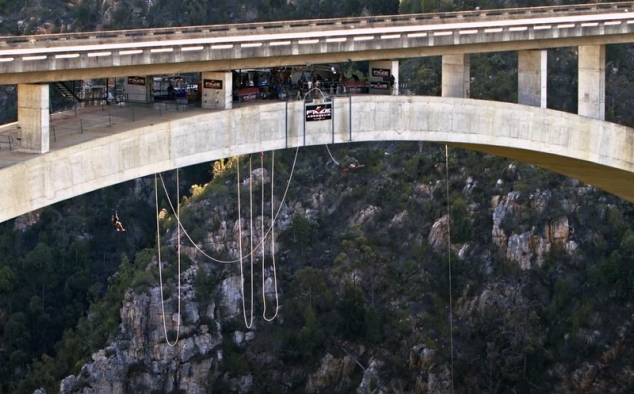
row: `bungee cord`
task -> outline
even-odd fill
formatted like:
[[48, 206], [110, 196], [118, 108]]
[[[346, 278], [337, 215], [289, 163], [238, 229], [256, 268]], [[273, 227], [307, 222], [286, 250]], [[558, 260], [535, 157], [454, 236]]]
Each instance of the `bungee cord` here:
[[[273, 226], [280, 214], [289, 190], [291, 181], [294, 174], [294, 170], [297, 162], [299, 146], [296, 151], [288, 181], [277, 211], [271, 225], [268, 229], [266, 235], [263, 235], [262, 240], [266, 239], [266, 238], [272, 230]], [[228, 260], [223, 260], [217, 259], [203, 251], [192, 239], [180, 220], [180, 216], [176, 216], [177, 224], [181, 227], [185, 236], [190, 242], [193, 247], [202, 255], [212, 261], [222, 264], [234, 264], [240, 262], [240, 259]], [[174, 205], [166, 192], [168, 203], [173, 213], [175, 210]], [[263, 241], [261, 241], [256, 247], [260, 247]], [[159, 172], [159, 176], [162, 181], [162, 176]], [[163, 182], [163, 187], [166, 191], [164, 183]]]
[[[243, 261], [242, 242], [242, 234], [241, 211], [240, 187], [239, 156], [237, 159], [237, 183], [238, 217], [239, 241], [240, 274], [241, 282], [241, 289], [243, 312], [243, 316], [246, 328], [250, 329], [252, 326], [254, 318], [253, 287], [253, 264], [251, 264], [251, 310], [250, 321], [247, 321], [246, 310], [246, 303], [244, 295], [244, 273], [242, 261]], [[252, 240], [252, 233], [251, 235], [251, 242]]]
[[338, 166], [341, 164], [336, 160], [335, 159], [331, 153], [328, 147], [328, 145], [325, 145], [326, 148], [330, 157], [334, 163]]
[[[253, 243], [254, 228], [253, 223], [253, 191], [252, 156], [250, 156], [249, 165], [250, 224], [250, 253], [245, 257], [243, 253], [242, 240], [241, 200], [240, 185], [241, 187], [239, 156], [237, 160], [237, 175], [238, 224], [239, 238], [238, 242], [239, 256], [237, 260], [228, 261], [216, 259], [204, 252], [191, 238], [182, 224], [180, 217], [180, 202], [175, 209], [168, 192], [161, 173], [159, 175], [168, 203], [177, 220], [179, 292], [178, 301], [178, 315], [179, 321], [178, 330], [175, 342], [171, 344], [168, 338], [164, 311], [164, 329], [166, 340], [170, 346], [175, 346], [178, 340], [180, 329], [181, 294], [180, 261], [180, 246], [181, 229], [187, 238], [201, 254], [215, 262], [226, 264], [240, 263], [241, 288], [244, 323], [248, 330], [252, 327], [254, 320], [254, 264], [255, 252], [258, 247], [262, 247], [262, 284], [263, 318], [267, 321], [272, 321], [277, 317], [279, 309], [279, 299], [277, 281], [275, 257], [275, 239], [274, 226], [286, 199], [297, 161], [299, 146], [296, 151], [288, 181], [277, 212], [274, 208], [274, 163], [275, 159], [274, 152], [272, 157], [271, 192], [271, 225], [265, 234], [264, 229], [264, 180], [262, 180], [261, 202], [262, 206], [262, 220], [261, 225], [262, 239], [255, 247]], [[266, 238], [271, 233], [271, 249], [276, 308], [274, 315], [270, 318], [266, 316], [265, 271], [265, 255], [264, 250]], [[251, 298], [250, 318], [247, 318], [244, 288], [244, 274], [243, 259], [250, 256]], [[157, 179], [155, 173], [155, 195], [157, 226], [157, 242], [159, 242], [159, 267], [160, 265], [160, 222], [158, 206], [158, 194]], [[159, 277], [161, 285], [161, 298], [163, 307], [162, 274], [159, 270]], [[261, 157], [261, 166], [263, 169], [263, 151]], [[176, 183], [179, 185], [178, 170]], [[179, 201], [179, 195], [177, 189], [177, 201]]]
[[[178, 342], [180, 333], [181, 319], [181, 258], [180, 253], [181, 249], [180, 240], [180, 229], [177, 225], [177, 254], [178, 276], [178, 303], [177, 322], [176, 337], [173, 343], [169, 340], [166, 321], [164, 301], [161, 254], [160, 233], [160, 225], [158, 197], [157, 178], [155, 173], [155, 201], [156, 211], [157, 233], [157, 250], [159, 273], [159, 279], [161, 300], [162, 316], [165, 340], [169, 347], [174, 347]], [[177, 204], [177, 215], [180, 215], [180, 204]], [[177, 168], [176, 171], [177, 185], [179, 180], [179, 173]], [[177, 187], [177, 202], [179, 199], [179, 191]]]
[[447, 216], [447, 236], [448, 258], [449, 295], [449, 314], [450, 336], [450, 352], [451, 374], [451, 393], [454, 394], [454, 360], [453, 337], [453, 311], [452, 288], [452, 278], [451, 255], [451, 221], [450, 206], [449, 183], [449, 162], [448, 145], [445, 145], [445, 170], [446, 182]]
[[[275, 293], [275, 301], [276, 305], [273, 317], [267, 319], [266, 312], [267, 304], [265, 290], [265, 258], [264, 245], [262, 245], [262, 281], [263, 317], [268, 322], [272, 321], [277, 317], [279, 309], [279, 298], [278, 294], [275, 257], [275, 241], [274, 222], [272, 222], [271, 227], [271, 243], [270, 241], [271, 248], [270, 252], [271, 254], [273, 277]], [[272, 154], [271, 175], [271, 216], [273, 219], [274, 211], [274, 172], [275, 154], [274, 150]], [[261, 233], [264, 234], [264, 182], [262, 182], [261, 195], [262, 216], [261, 225]], [[264, 168], [263, 160], [264, 154], [262, 151], [261, 156], [261, 168]]]

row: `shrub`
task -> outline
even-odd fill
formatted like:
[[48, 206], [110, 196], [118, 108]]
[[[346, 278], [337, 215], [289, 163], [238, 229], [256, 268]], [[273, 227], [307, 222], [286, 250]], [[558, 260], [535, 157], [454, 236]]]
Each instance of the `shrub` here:
[[155, 285], [156, 281], [154, 274], [150, 271], [141, 271], [136, 273], [132, 281], [131, 285], [134, 290], [138, 295], [146, 291], [147, 291], [148, 287]]

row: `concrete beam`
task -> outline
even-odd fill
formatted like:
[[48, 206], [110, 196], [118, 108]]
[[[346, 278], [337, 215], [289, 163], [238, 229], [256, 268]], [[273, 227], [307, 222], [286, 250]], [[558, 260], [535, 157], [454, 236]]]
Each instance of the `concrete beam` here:
[[469, 96], [470, 78], [470, 54], [463, 54], [461, 55], [442, 55], [442, 80], [441, 85], [442, 97], [466, 98]]
[[547, 104], [547, 50], [540, 50], [538, 51], [518, 51], [518, 103], [521, 104], [545, 108]]
[[605, 45], [595, 45], [593, 46], [579, 46], [578, 73], [578, 114], [596, 119], [605, 120]]
[[[61, 64], [44, 60], [37, 64], [26, 63], [22, 61], [0, 62], [0, 84], [11, 84], [49, 82], [96, 78], [117, 77], [132, 75], [152, 75], [239, 69], [281, 67], [309, 62], [316, 64], [341, 63], [351, 61], [364, 61], [421, 57], [471, 53], [484, 53], [506, 51], [531, 50], [586, 45], [597, 45], [627, 43], [634, 43], [634, 32], [625, 31], [594, 33], [592, 27], [579, 27], [577, 33], [562, 37], [560, 28], [527, 32], [524, 37], [517, 37], [523, 32], [508, 32], [466, 35], [459, 36], [460, 42], [456, 43], [453, 36], [435, 37], [431, 46], [431, 38], [409, 38], [404, 34], [402, 38], [382, 42], [379, 37], [375, 40], [310, 44], [306, 51], [300, 51], [298, 45], [271, 48], [266, 46], [260, 51], [238, 49], [214, 50], [214, 55], [203, 58], [202, 54], [196, 56], [187, 53], [171, 54], [151, 53], [148, 48], [145, 53], [130, 56], [126, 62], [121, 62], [119, 58], [102, 58], [94, 64], [85, 64], [79, 59]], [[622, 24], [623, 29], [634, 29], [634, 24]]]
[[17, 93], [18, 109], [18, 121], [20, 129], [18, 135], [18, 147], [19, 151], [29, 153], [45, 153], [49, 151], [50, 141], [50, 117], [49, 88], [49, 84], [19, 84]]

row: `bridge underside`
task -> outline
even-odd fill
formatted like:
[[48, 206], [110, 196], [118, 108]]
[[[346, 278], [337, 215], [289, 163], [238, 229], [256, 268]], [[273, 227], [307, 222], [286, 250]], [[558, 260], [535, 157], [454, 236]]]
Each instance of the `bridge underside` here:
[[454, 144], [450, 145], [452, 146], [487, 153], [519, 161], [533, 164], [541, 168], [573, 178], [584, 182], [622, 198], [627, 201], [634, 202], [634, 173], [627, 171], [582, 160], [567, 157], [564, 161], [560, 156], [556, 156], [539, 152], [503, 147], [488, 146], [472, 144]]
[[159, 172], [236, 155], [304, 146], [370, 141], [431, 141], [494, 154], [533, 164], [578, 179], [634, 203], [634, 130], [623, 126], [563, 112], [521, 105], [469, 99], [413, 96], [363, 96], [336, 98], [332, 105], [332, 119], [306, 122], [307, 110], [301, 101], [275, 103], [200, 114], [177, 120], [160, 122], [47, 153], [0, 170], [0, 222], [4, 221], [45, 206], [111, 185]]

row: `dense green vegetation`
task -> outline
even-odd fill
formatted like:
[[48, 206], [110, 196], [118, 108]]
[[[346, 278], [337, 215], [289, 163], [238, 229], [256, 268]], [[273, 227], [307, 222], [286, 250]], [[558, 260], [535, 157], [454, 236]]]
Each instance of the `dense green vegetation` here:
[[[152, 186], [148, 180], [123, 184], [101, 190], [45, 209], [36, 223], [20, 231], [13, 230], [14, 220], [0, 224], [0, 380], [0, 392], [29, 393], [41, 386], [54, 387], [60, 379], [77, 370], [95, 350], [101, 348], [118, 323], [122, 296], [126, 288], [143, 284], [143, 272], [134, 273], [148, 264], [153, 254], [151, 247], [155, 244], [155, 232], [151, 218], [155, 216], [153, 207], [149, 203], [152, 199]], [[129, 229], [125, 234], [113, 232], [110, 222], [110, 213], [116, 208]], [[190, 168], [184, 175], [189, 183], [198, 182], [201, 174], [209, 174], [208, 166]], [[30, 379], [21, 380], [30, 373]]]
[[[486, 309], [486, 313], [454, 318], [456, 387], [467, 387], [474, 378], [482, 391], [552, 392], [554, 381], [543, 377], [554, 362], [574, 365], [584, 359], [599, 356], [603, 348], [614, 344], [619, 334], [605, 328], [614, 319], [628, 319], [632, 312], [627, 303], [634, 293], [634, 273], [631, 262], [634, 234], [631, 206], [596, 190], [580, 198], [569, 180], [519, 163], [514, 173], [503, 175], [510, 162], [468, 151], [452, 150], [450, 186], [455, 242], [469, 241], [474, 249], [461, 259], [452, 255], [452, 296], [476, 296], [489, 286], [502, 286], [516, 293], [514, 303]], [[432, 168], [444, 159], [444, 148], [420, 143], [337, 145], [332, 154], [353, 157], [367, 164], [367, 172], [351, 176], [338, 173], [321, 149], [303, 149], [291, 192], [298, 201], [309, 195], [309, 189], [298, 185], [323, 185], [342, 199], [336, 211], [325, 220], [312, 221], [297, 213], [289, 230], [278, 236], [286, 255], [279, 272], [284, 324], [261, 324], [254, 344], [248, 348], [237, 347], [229, 340], [223, 345], [226, 371], [235, 377], [257, 368], [257, 354], [264, 351], [276, 358], [274, 368], [297, 365], [316, 367], [325, 351], [341, 356], [363, 344], [372, 346], [373, 352], [389, 362], [383, 373], [409, 387], [417, 372], [406, 367], [407, 349], [422, 343], [437, 352], [437, 362], [448, 361], [448, 323], [446, 306], [449, 302], [448, 261], [445, 251], [433, 251], [417, 234], [427, 234], [432, 223], [445, 213], [446, 197], [442, 191], [423, 198], [412, 192], [412, 183], [443, 181], [444, 176]], [[44, 210], [40, 221], [24, 231], [13, 231], [6, 223], [1, 240], [0, 281], [2, 309], [6, 313], [2, 330], [2, 392], [27, 393], [44, 386], [53, 392], [60, 379], [77, 371], [94, 350], [101, 349], [118, 324], [122, 295], [128, 287], [140, 293], [157, 284], [155, 274], [144, 270], [156, 251], [152, 247], [154, 214], [147, 204], [151, 198], [150, 182], [143, 191], [132, 194], [132, 183], [106, 189]], [[495, 195], [519, 189], [529, 194], [548, 187], [554, 196], [539, 218], [527, 210], [512, 227], [518, 228], [565, 214], [558, 202], [569, 201], [581, 207], [569, 216], [581, 242], [578, 258], [553, 248], [542, 267], [524, 272], [491, 247], [491, 210], [483, 203]], [[236, 170], [216, 165], [217, 177], [205, 187], [194, 187], [192, 197], [185, 199], [182, 214], [190, 230], [201, 223], [196, 217], [195, 204], [228, 199], [225, 183], [234, 178]], [[372, 201], [374, 193], [384, 197], [373, 200], [382, 210], [378, 223], [364, 230], [346, 227], [350, 216]], [[223, 277], [233, 273], [229, 267], [212, 268], [195, 280], [203, 295]], [[113, 232], [108, 222], [111, 206], [117, 206], [129, 232], [125, 238]], [[281, 191], [293, 152], [280, 152], [277, 166]], [[393, 229], [383, 224], [403, 209], [411, 214], [404, 228]], [[460, 193], [465, 175], [478, 173], [479, 186], [467, 195]], [[584, 332], [589, 328], [603, 330], [602, 340], [588, 348]], [[264, 372], [256, 377], [256, 390], [280, 385]], [[222, 325], [227, 337], [241, 326], [241, 319]], [[197, 183], [205, 169], [196, 168], [183, 184]], [[500, 175], [506, 180], [501, 190], [492, 186]], [[491, 262], [482, 261], [481, 251], [491, 250]], [[629, 351], [621, 355], [623, 364], [633, 360]], [[165, 226], [175, 225], [168, 217]]]
[[[584, 360], [601, 357], [606, 348], [618, 343], [618, 332], [609, 329], [609, 320], [627, 321], [633, 309], [628, 303], [634, 281], [628, 250], [633, 246], [631, 206], [596, 190], [580, 198], [574, 182], [524, 164], [514, 164], [516, 171], [507, 173], [510, 162], [468, 151], [452, 150], [450, 208], [454, 217], [454, 242], [470, 242], [472, 249], [461, 258], [452, 255], [452, 297], [473, 297], [488, 289], [499, 288], [500, 303], [453, 319], [456, 350], [456, 384], [461, 393], [477, 383], [477, 392], [553, 392], [557, 380], [546, 373], [556, 364], [576, 365]], [[424, 240], [417, 240], [417, 234], [427, 234], [432, 223], [445, 213], [446, 197], [442, 191], [424, 199], [412, 192], [412, 183], [443, 181], [443, 174], [431, 169], [443, 160], [444, 148], [419, 143], [338, 145], [332, 154], [357, 158], [367, 165], [367, 174], [343, 175], [332, 172], [332, 165], [319, 149], [304, 149], [294, 182], [301, 185], [323, 186], [342, 199], [336, 211], [316, 222], [296, 214], [290, 229], [279, 236], [287, 257], [280, 270], [284, 325], [261, 325], [254, 343], [246, 349], [229, 343], [223, 348], [232, 377], [258, 370], [258, 354], [274, 355], [276, 369], [302, 365], [316, 369], [325, 353], [345, 355], [362, 345], [372, 346], [372, 354], [388, 360], [384, 376], [402, 381], [406, 391], [418, 372], [406, 366], [407, 350], [421, 343], [437, 352], [437, 362], [448, 362], [449, 329], [446, 306], [449, 302], [448, 260], [444, 250], [433, 251]], [[554, 247], [547, 255], [542, 266], [525, 272], [491, 245], [491, 210], [485, 202], [494, 196], [520, 190], [528, 195], [546, 189], [553, 193], [543, 211], [525, 210], [511, 227], [519, 233], [548, 222], [549, 218], [568, 216], [578, 239], [583, 241], [575, 255]], [[347, 221], [369, 204], [378, 204], [382, 211], [376, 224], [363, 229], [348, 227]], [[402, 228], [391, 228], [386, 224], [401, 209], [416, 215]], [[255, 392], [280, 386], [280, 382], [265, 374], [257, 375]], [[478, 174], [479, 185], [469, 194], [460, 193], [466, 174]], [[601, 340], [588, 346], [588, 332], [596, 329], [602, 332]], [[228, 336], [242, 325], [239, 319], [223, 329]], [[631, 363], [634, 353], [622, 352], [619, 363]], [[295, 200], [310, 193], [302, 187], [294, 187]], [[581, 207], [572, 213], [561, 205], [562, 200]], [[506, 181], [501, 188], [492, 187], [499, 175]], [[490, 251], [490, 262], [482, 259], [483, 251]], [[224, 180], [212, 182], [207, 188], [214, 189]], [[607, 375], [617, 372], [616, 365], [605, 371]], [[384, 198], [372, 200], [377, 189]], [[358, 382], [352, 382], [343, 391], [353, 389]], [[370, 357], [353, 354], [364, 362]]]

